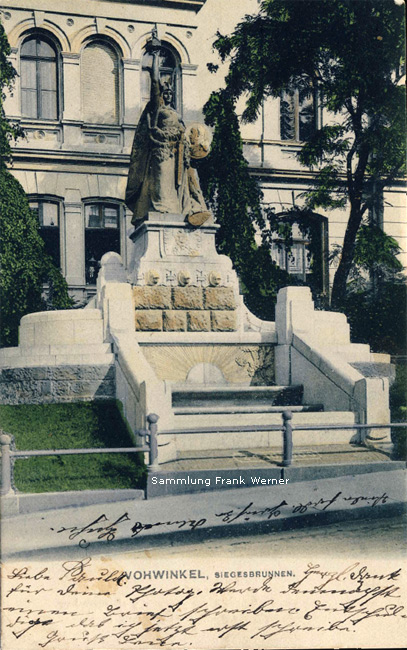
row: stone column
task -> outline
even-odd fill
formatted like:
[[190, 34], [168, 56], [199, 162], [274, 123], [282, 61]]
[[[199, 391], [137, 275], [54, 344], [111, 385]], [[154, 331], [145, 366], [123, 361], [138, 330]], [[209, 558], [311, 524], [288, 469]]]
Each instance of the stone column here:
[[62, 52], [63, 72], [63, 86], [64, 108], [63, 113], [64, 135], [64, 143], [72, 145], [80, 143], [81, 137], [81, 133], [80, 126], [82, 118], [81, 111], [81, 88], [80, 65], [80, 54]]
[[131, 147], [135, 128], [138, 121], [140, 109], [140, 59], [123, 59], [123, 95], [124, 99], [123, 114], [124, 144], [125, 149]]
[[182, 78], [183, 115], [182, 116], [186, 123], [197, 120], [202, 122], [202, 107], [200, 104], [200, 96], [197, 90], [196, 83], [197, 85], [197, 65], [189, 64], [181, 64]]
[[85, 282], [85, 251], [84, 222], [80, 192], [76, 189], [67, 189], [65, 199], [65, 212], [64, 229], [65, 251], [65, 277], [69, 285], [83, 285]]
[[314, 320], [314, 307], [311, 292], [308, 287], [285, 287], [278, 292], [275, 316], [277, 339], [278, 344], [275, 350], [275, 367], [276, 383], [279, 385], [291, 385], [291, 348], [293, 329], [304, 330], [313, 330]]
[[123, 121], [125, 125], [135, 127], [138, 118], [140, 99], [140, 59], [123, 59], [123, 76], [124, 100]]
[[63, 119], [79, 121], [81, 120], [81, 89], [80, 66], [80, 54], [74, 53], [67, 53], [62, 53], [63, 71], [63, 88], [64, 104]]

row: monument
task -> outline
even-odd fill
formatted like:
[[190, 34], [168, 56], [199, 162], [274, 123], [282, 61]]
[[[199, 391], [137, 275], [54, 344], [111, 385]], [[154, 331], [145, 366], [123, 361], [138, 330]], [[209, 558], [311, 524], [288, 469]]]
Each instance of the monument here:
[[150, 99], [143, 111], [136, 129], [132, 150], [126, 193], [126, 204], [133, 213], [132, 225], [136, 228], [131, 236], [134, 245], [131, 272], [131, 282], [135, 287], [136, 329], [151, 331], [233, 331], [237, 329], [236, 309], [239, 301], [239, 289], [238, 280], [228, 257], [216, 254], [215, 237], [218, 226], [206, 205], [200, 185], [196, 162], [208, 155], [210, 147], [210, 134], [205, 125], [194, 123], [187, 128], [172, 105], [174, 93], [169, 82], [161, 83], [159, 75], [160, 42], [154, 29], [146, 50], [152, 54]]

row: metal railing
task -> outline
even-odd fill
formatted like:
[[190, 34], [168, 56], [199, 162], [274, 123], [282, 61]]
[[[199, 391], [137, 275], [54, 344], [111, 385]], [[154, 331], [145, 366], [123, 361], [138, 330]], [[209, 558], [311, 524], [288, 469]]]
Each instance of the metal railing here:
[[164, 430], [158, 432], [158, 424], [159, 416], [155, 414], [150, 414], [146, 417], [148, 428], [134, 432], [145, 439], [147, 444], [141, 447], [115, 448], [70, 449], [48, 450], [19, 451], [12, 449], [12, 436], [4, 433], [0, 435], [2, 482], [0, 494], [8, 494], [12, 489], [12, 464], [15, 458], [25, 458], [39, 456], [50, 456], [109, 453], [132, 453], [145, 452], [149, 454], [148, 470], [153, 471], [159, 471], [158, 456], [158, 448], [167, 444], [159, 445], [158, 438], [162, 436], [210, 434], [223, 433], [246, 433], [280, 431], [283, 435], [283, 445], [281, 467], [288, 467], [292, 464], [293, 454], [293, 431], [349, 430], [359, 430], [407, 428], [407, 423], [365, 424], [292, 424], [293, 413], [287, 410], [282, 412], [282, 423], [277, 425], [257, 425], [206, 427], [197, 428]]
[[121, 447], [109, 448], [90, 448], [39, 450], [17, 450], [13, 449], [13, 436], [3, 432], [0, 435], [1, 463], [1, 474], [2, 478], [0, 495], [6, 495], [13, 491], [12, 478], [12, 468], [15, 459], [48, 456], [77, 455], [97, 454], [138, 453], [143, 452], [149, 454], [149, 469], [154, 471], [158, 469], [157, 460], [158, 455], [157, 442], [157, 426], [158, 416], [152, 414], [147, 417], [148, 429], [135, 430], [135, 434], [145, 439], [147, 444], [145, 446], [120, 448]]
[[292, 424], [292, 420], [293, 414], [290, 410], [282, 411], [282, 425], [253, 425], [239, 426], [217, 427], [206, 427], [176, 430], [164, 430], [159, 432], [159, 436], [172, 435], [191, 435], [213, 433], [239, 433], [273, 431], [281, 431], [283, 435], [283, 447], [282, 460], [280, 464], [283, 468], [292, 465], [293, 451], [293, 431], [351, 430], [363, 430], [401, 428], [407, 428], [407, 423], [394, 423], [378, 424], [374, 423], [362, 424], [324, 424], [320, 425], [314, 424]]

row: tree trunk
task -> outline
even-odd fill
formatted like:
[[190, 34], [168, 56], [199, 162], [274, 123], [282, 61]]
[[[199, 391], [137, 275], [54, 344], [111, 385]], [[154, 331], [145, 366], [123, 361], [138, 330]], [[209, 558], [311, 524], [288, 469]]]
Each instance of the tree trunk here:
[[341, 309], [344, 304], [346, 296], [346, 289], [348, 277], [352, 266], [357, 233], [361, 224], [363, 213], [360, 206], [351, 208], [351, 211], [347, 226], [341, 255], [338, 267], [334, 277], [331, 299], [331, 307], [335, 309]]

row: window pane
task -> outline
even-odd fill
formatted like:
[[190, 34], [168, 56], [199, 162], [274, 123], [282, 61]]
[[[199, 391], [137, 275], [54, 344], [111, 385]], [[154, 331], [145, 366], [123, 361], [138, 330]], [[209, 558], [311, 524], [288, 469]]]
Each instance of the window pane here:
[[57, 86], [57, 82], [56, 67], [55, 62], [49, 61], [40, 61], [39, 66], [40, 86], [42, 90], [56, 90]]
[[21, 60], [21, 84], [22, 88], [27, 89], [34, 89], [37, 87], [36, 66], [36, 62], [33, 60]]
[[107, 228], [117, 228], [118, 226], [118, 216], [117, 209], [115, 208], [105, 207], [104, 210], [104, 226]]
[[43, 240], [45, 244], [45, 252], [50, 255], [56, 267], [59, 268], [60, 266], [60, 252], [59, 231], [59, 227], [53, 228], [47, 228], [43, 227], [45, 228], [40, 228], [40, 233]]
[[45, 57], [49, 58], [50, 57], [55, 58], [56, 56], [55, 50], [46, 42], [42, 40], [38, 40], [37, 45], [37, 55], [40, 57]]
[[309, 88], [300, 88], [298, 96], [299, 98], [299, 137], [300, 141], [305, 141], [311, 136], [315, 128], [315, 113], [314, 98], [312, 90]]
[[36, 54], [36, 38], [32, 38], [24, 42], [21, 48], [21, 56], [35, 56]]
[[[58, 111], [57, 92], [57, 70], [56, 53], [52, 46], [45, 42], [39, 39], [32, 39], [23, 43], [22, 50], [22, 56], [30, 55], [31, 59], [26, 59], [22, 58], [21, 63], [22, 112], [24, 116], [35, 118], [52, 119], [56, 119]], [[40, 58], [44, 56], [51, 58], [53, 59], [45, 61]]]
[[303, 273], [304, 269], [303, 262], [303, 246], [300, 244], [294, 244], [291, 248], [288, 258], [288, 269], [289, 273], [294, 273], [298, 274]]
[[87, 205], [85, 209], [86, 219], [86, 227], [91, 228], [99, 227], [98, 228], [102, 227], [102, 223], [101, 212], [97, 203], [93, 205]]
[[36, 90], [28, 90], [22, 89], [21, 93], [22, 101], [22, 114], [27, 117], [37, 118], [37, 94]]
[[294, 94], [284, 91], [281, 96], [280, 103], [280, 134], [281, 140], [295, 140], [295, 107]]
[[31, 212], [35, 214], [38, 220], [38, 223], [40, 223], [39, 214], [39, 204], [36, 202], [31, 202], [30, 200], [29, 205]]
[[40, 117], [47, 119], [57, 119], [57, 96], [55, 91], [43, 91], [40, 95], [41, 104]]
[[112, 251], [120, 253], [120, 243], [119, 230], [103, 229], [98, 230], [85, 230], [85, 258], [86, 284], [95, 284], [98, 271], [100, 266], [99, 261], [106, 252]]
[[119, 72], [118, 59], [114, 50], [104, 43], [94, 43], [86, 47], [83, 52], [81, 65], [82, 83], [82, 100], [84, 120], [93, 123], [117, 123], [119, 114]]
[[175, 61], [173, 54], [166, 48], [162, 48], [160, 52], [160, 63], [159, 61], [160, 68], [168, 68], [172, 69], [176, 66]]
[[299, 140], [304, 141], [308, 140], [312, 135], [315, 129], [315, 114], [313, 102], [312, 102], [300, 108], [299, 117]]
[[41, 206], [42, 208], [41, 213], [41, 226], [51, 226], [58, 227], [58, 204], [54, 203], [50, 203], [44, 202]]

